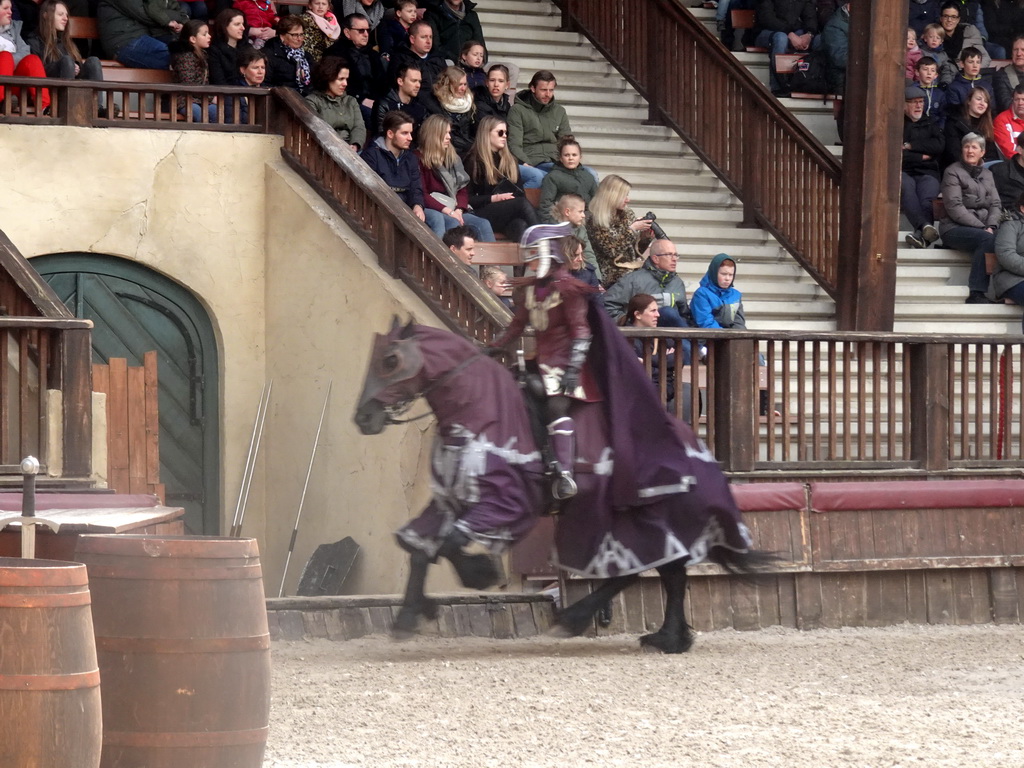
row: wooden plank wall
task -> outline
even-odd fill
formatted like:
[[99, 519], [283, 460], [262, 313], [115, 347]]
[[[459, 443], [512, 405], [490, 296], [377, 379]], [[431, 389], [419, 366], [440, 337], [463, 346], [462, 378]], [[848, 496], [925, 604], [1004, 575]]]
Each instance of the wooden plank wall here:
[[107, 395], [106, 411], [107, 415], [108, 487], [118, 493], [153, 493], [164, 503], [166, 490], [160, 481], [157, 352], [152, 351], [145, 353], [143, 366], [128, 366], [125, 358], [111, 358], [107, 364], [93, 364], [93, 390]]
[[[777, 625], [805, 629], [918, 624], [1024, 623], [1024, 507], [812, 511], [810, 507], [798, 510], [757, 511], [744, 513], [756, 547], [777, 552], [782, 559], [778, 567], [755, 583], [726, 575], [716, 566], [703, 564], [690, 568], [687, 611], [688, 622], [697, 630], [725, 629], [751, 630]], [[653, 571], [615, 599], [611, 626], [591, 629], [591, 634], [636, 633], [657, 630], [664, 617], [663, 590]], [[568, 603], [590, 592], [598, 582], [581, 579], [561, 579]]]

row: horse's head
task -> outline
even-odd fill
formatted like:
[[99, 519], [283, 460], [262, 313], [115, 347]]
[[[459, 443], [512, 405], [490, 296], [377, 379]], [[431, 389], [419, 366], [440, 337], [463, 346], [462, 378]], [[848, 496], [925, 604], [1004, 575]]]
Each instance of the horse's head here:
[[401, 413], [421, 394], [418, 374], [423, 370], [423, 356], [411, 321], [403, 327], [395, 315], [390, 331], [386, 335], [376, 334], [366, 377], [355, 415], [355, 422], [363, 434], [378, 434]]

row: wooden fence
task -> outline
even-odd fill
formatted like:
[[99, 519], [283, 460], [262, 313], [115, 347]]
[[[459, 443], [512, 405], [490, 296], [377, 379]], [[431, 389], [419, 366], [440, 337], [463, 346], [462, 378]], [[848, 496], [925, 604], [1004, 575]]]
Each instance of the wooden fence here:
[[128, 366], [125, 358], [111, 358], [107, 364], [93, 364], [93, 387], [95, 392], [106, 394], [107, 487], [119, 494], [154, 494], [164, 503], [165, 489], [160, 480], [159, 445], [159, 424], [157, 352], [151, 351], [144, 354], [144, 366]]
[[744, 204], [744, 225], [762, 227], [772, 233], [834, 300], [838, 298], [838, 264], [840, 163], [704, 26], [674, 0], [627, 2], [620, 0], [555, 0], [563, 11], [563, 26], [583, 33], [649, 102], [651, 121], [671, 127]]

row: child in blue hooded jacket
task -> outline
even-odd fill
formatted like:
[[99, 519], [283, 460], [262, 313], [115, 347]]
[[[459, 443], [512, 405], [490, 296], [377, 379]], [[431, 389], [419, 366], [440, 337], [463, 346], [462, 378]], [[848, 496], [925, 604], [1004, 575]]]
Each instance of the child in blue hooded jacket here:
[[746, 329], [741, 292], [734, 287], [736, 267], [735, 261], [726, 254], [720, 253], [712, 259], [706, 274], [701, 279], [699, 287], [695, 290], [690, 302], [690, 308], [695, 326], [705, 328]]

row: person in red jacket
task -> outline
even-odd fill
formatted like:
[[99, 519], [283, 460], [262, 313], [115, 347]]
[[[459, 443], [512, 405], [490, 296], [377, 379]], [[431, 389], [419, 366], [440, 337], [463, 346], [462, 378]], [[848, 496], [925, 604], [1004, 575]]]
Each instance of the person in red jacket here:
[[1004, 158], [1008, 160], [1014, 156], [1018, 150], [1016, 143], [1016, 137], [1024, 131], [1024, 83], [1014, 87], [1010, 108], [996, 116], [994, 120], [994, 131], [995, 141]]

